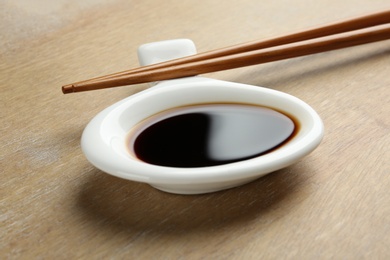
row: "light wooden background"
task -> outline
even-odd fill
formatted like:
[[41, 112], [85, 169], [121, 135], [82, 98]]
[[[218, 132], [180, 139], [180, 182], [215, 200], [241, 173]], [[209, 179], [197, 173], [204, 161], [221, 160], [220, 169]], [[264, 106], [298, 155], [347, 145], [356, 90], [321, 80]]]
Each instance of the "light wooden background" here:
[[390, 8], [389, 0], [318, 0], [233, 1], [219, 0], [208, 1], [190, 0], [97, 1], [1, 0], [0, 5], [0, 115], [1, 119], [0, 136], [0, 259], [282, 259], [390, 259], [390, 45], [388, 41], [279, 62], [205, 75], [214, 78], [268, 87], [292, 94], [304, 100], [317, 110], [325, 123], [326, 135], [318, 149], [298, 163], [244, 186], [208, 195], [182, 196], [163, 193], [146, 185], [112, 177], [96, 169], [87, 162], [81, 151], [79, 141], [83, 129], [92, 117], [107, 106], [147, 87], [143, 85], [68, 95], [61, 94], [61, 85], [137, 66], [136, 48], [142, 43], [177, 38], [189, 38], [195, 41], [200, 52], [247, 41], [275, 36], [371, 12]]

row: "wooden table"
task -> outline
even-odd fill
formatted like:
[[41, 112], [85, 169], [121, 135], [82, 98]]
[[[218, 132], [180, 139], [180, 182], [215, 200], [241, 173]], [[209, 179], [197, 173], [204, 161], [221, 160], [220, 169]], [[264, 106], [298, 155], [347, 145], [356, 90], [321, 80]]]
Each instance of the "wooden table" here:
[[61, 93], [60, 87], [65, 84], [138, 66], [135, 49], [143, 43], [176, 38], [191, 38], [200, 52], [247, 41], [274, 36], [389, 8], [388, 0], [257, 1], [253, 0], [230, 1], [220, 0], [202, 2], [197, 0], [91, 1], [21, 1], [5, 0], [0, 2], [0, 79], [1, 83], [0, 218], [0, 259], [287, 259], [390, 259], [390, 45], [388, 41], [262, 65], [209, 74], [213, 78], [262, 86], [290, 93], [308, 102], [322, 117], [326, 130], [325, 139], [316, 150], [297, 164], [240, 187], [207, 195], [183, 196], [160, 192], [145, 184], [128, 181], [107, 175], [93, 167], [82, 154], [79, 141], [82, 131], [91, 118], [104, 108], [132, 94], [147, 88], [147, 84], [67, 95]]

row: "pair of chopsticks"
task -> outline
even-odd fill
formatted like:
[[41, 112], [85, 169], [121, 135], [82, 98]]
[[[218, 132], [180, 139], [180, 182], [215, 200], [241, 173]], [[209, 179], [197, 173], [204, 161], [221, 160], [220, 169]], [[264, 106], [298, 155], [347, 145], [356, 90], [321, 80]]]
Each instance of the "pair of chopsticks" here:
[[169, 61], [124, 71], [63, 86], [62, 90], [64, 94], [92, 90], [171, 79], [197, 75], [199, 74], [231, 69], [286, 59], [334, 50], [390, 39], [390, 26], [379, 26], [390, 23], [390, 10], [382, 12], [371, 14], [340, 22], [267, 40], [250, 42]]

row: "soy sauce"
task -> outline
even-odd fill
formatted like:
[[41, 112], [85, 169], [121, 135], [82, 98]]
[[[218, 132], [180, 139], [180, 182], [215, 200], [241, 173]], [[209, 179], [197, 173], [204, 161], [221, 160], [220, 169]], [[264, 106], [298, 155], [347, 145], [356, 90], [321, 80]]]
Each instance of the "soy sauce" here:
[[149, 119], [147, 123], [140, 127], [130, 143], [130, 148], [139, 159], [150, 164], [173, 167], [202, 167], [215, 166], [250, 159], [264, 154], [283, 144], [293, 133], [296, 126], [293, 120], [284, 114], [269, 108], [252, 105], [240, 104], [210, 104], [206, 105], [198, 105], [178, 108], [158, 114]]

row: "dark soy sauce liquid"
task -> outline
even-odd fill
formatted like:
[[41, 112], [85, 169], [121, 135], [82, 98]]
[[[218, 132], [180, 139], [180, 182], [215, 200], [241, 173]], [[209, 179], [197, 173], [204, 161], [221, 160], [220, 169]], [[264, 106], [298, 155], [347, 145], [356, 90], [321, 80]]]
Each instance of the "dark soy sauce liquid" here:
[[148, 120], [149, 123], [141, 127], [130, 143], [130, 147], [138, 158], [143, 161], [155, 165], [175, 167], [203, 167], [220, 165], [253, 158], [266, 153], [278, 147], [291, 137], [296, 127], [294, 121], [287, 116], [272, 109], [258, 106], [241, 104], [210, 104], [208, 105], [196, 105], [174, 109], [154, 116]]

